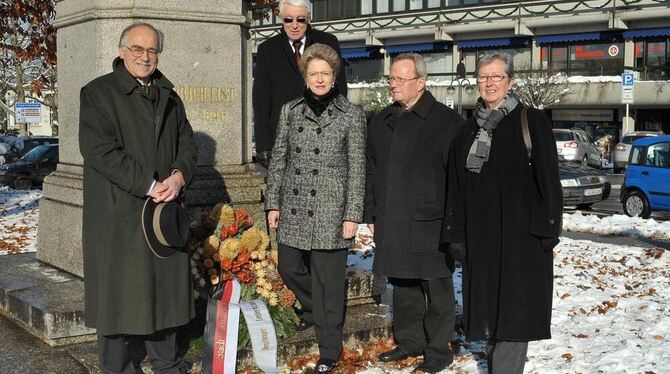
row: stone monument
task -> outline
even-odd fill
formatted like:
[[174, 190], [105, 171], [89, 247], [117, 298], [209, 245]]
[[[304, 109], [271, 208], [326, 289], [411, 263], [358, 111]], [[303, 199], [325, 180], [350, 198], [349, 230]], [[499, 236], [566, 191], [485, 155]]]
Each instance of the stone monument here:
[[93, 79], [111, 71], [111, 63], [118, 54], [118, 39], [122, 30], [134, 21], [147, 21], [164, 32], [166, 41], [158, 67], [172, 82], [186, 106], [187, 115], [194, 130], [198, 147], [198, 171], [187, 196], [187, 203], [197, 215], [199, 208], [207, 207], [221, 201], [230, 201], [251, 211], [257, 217], [262, 213], [260, 204], [264, 182], [251, 160], [252, 153], [251, 144], [252, 129], [250, 118], [251, 51], [247, 47], [248, 23], [241, 0], [178, 1], [146, 0], [56, 0], [57, 6], [59, 97], [60, 139], [60, 161], [56, 171], [44, 181], [44, 197], [41, 201], [37, 248], [38, 260], [83, 277], [81, 233], [83, 193], [82, 188], [82, 158], [78, 147], [79, 101], [80, 88]]

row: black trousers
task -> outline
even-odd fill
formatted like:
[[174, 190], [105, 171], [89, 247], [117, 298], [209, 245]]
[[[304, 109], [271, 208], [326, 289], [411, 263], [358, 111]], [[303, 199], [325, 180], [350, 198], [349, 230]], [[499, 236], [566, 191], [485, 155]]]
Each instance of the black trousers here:
[[423, 353], [425, 357], [430, 357], [445, 360], [453, 360], [453, 354], [448, 346], [454, 331], [455, 315], [455, 302], [452, 277], [447, 277], [427, 280], [390, 278], [390, 282], [393, 286], [393, 330], [395, 339], [399, 347], [406, 352], [418, 354]]
[[177, 328], [162, 330], [150, 335], [97, 335], [99, 361], [101, 369], [105, 374], [138, 374], [143, 373], [139, 363], [148, 355], [154, 374], [179, 374], [186, 373], [191, 369], [191, 364], [178, 357]]
[[279, 243], [278, 248], [278, 269], [287, 286], [294, 292], [302, 307], [302, 313], [301, 318], [309, 322], [313, 321], [321, 358], [339, 360], [342, 348], [342, 329], [344, 322], [344, 312], [346, 289], [346, 265], [348, 250], [344, 249], [306, 251]]
[[524, 370], [528, 346], [528, 342], [498, 341], [489, 341], [487, 345], [487, 354], [488, 374], [522, 374]]

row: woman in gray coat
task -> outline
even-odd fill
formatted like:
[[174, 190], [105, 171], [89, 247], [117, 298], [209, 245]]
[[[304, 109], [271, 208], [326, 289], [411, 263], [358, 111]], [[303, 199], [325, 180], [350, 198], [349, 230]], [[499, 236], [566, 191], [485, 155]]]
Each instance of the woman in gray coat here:
[[328, 373], [333, 369], [342, 349], [342, 328], [344, 319], [345, 273], [348, 249], [362, 219], [365, 181], [365, 160], [366, 124], [364, 112], [352, 104], [336, 90], [334, 73], [339, 70], [340, 60], [335, 50], [323, 44], [314, 44], [305, 50], [298, 66], [307, 84], [303, 96], [283, 105], [268, 173], [268, 184], [265, 207], [270, 227], [276, 229], [279, 254], [278, 269], [288, 287], [296, 294], [301, 306], [301, 320], [296, 330], [305, 330], [314, 324], [320, 352], [320, 358], [316, 368], [317, 373]]

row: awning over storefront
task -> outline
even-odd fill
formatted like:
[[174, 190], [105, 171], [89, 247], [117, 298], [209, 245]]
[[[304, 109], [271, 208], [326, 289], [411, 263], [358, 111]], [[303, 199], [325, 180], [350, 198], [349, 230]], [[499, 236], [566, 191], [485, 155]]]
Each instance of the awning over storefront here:
[[502, 38], [500, 39], [477, 40], [469, 41], [459, 41], [458, 46], [460, 49], [477, 48], [491, 47], [508, 46], [512, 43], [510, 38]]
[[391, 54], [399, 53], [414, 52], [418, 52], [431, 51], [435, 49], [434, 43], [416, 43], [418, 44], [413, 44], [393, 45], [385, 47], [386, 51]]
[[649, 37], [670, 36], [670, 28], [655, 28], [651, 29], [629, 30], [623, 32], [624, 39], [642, 38]]
[[371, 56], [372, 50], [367, 48], [351, 48], [347, 49], [343, 49], [341, 50], [342, 58], [346, 59], [361, 58], [366, 58]]
[[584, 41], [601, 40], [603, 39], [603, 34], [599, 32], [593, 32], [591, 33], [565, 34], [551, 35], [546, 35], [536, 36], [535, 39], [538, 45], [539, 44], [563, 43]]

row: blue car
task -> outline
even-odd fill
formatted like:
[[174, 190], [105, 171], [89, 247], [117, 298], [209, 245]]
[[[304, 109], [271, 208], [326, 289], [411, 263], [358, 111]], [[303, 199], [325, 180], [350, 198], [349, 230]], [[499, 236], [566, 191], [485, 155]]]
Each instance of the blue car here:
[[639, 216], [647, 219], [653, 211], [670, 211], [670, 136], [649, 137], [637, 140], [633, 144], [621, 191], [621, 200], [624, 212], [629, 216]]

